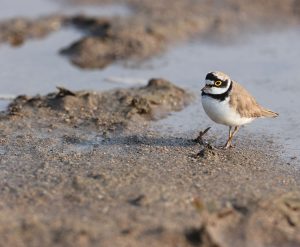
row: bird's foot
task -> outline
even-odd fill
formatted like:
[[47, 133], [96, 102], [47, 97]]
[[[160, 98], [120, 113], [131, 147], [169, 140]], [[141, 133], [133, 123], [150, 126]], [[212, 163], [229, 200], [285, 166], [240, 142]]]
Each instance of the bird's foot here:
[[222, 148], [224, 150], [226, 150], [230, 148], [234, 148], [235, 146], [234, 145], [230, 143], [226, 143]]
[[194, 141], [200, 144], [206, 145], [208, 144], [207, 142], [203, 140], [203, 137], [208, 131], [211, 127], [206, 128], [204, 131], [200, 131], [197, 137], [197, 138], [194, 139]]

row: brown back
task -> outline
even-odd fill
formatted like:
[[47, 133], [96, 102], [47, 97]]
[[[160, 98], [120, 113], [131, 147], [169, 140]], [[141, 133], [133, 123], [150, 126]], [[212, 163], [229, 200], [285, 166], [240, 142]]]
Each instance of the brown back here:
[[278, 116], [278, 114], [262, 107], [256, 101], [246, 89], [241, 86], [241, 85], [234, 81], [232, 81], [233, 85], [232, 86], [232, 90], [230, 96], [230, 105], [243, 117], [251, 118], [266, 117], [274, 117]]

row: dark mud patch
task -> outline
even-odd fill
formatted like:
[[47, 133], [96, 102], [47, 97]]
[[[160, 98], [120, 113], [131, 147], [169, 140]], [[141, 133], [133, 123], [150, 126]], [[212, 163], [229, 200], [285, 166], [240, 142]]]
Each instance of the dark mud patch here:
[[69, 56], [73, 64], [74, 64], [82, 68], [103, 68], [112, 63], [118, 61], [123, 61], [127, 60], [138, 61], [146, 59], [151, 57], [155, 54], [157, 54], [165, 48], [165, 38], [161, 35], [151, 30], [150, 28], [148, 29], [134, 25], [131, 27], [121, 27], [117, 28], [102, 22], [100, 25], [92, 26], [88, 28], [90, 32], [92, 28], [92, 34], [77, 41], [68, 47], [61, 50], [61, 54]]
[[50, 15], [35, 19], [21, 18], [15, 18], [5, 21], [0, 22], [0, 43], [8, 43], [13, 46], [19, 46], [28, 40], [33, 39], [40, 39], [44, 38], [50, 34], [63, 28], [72, 27], [77, 29], [88, 35], [97, 36], [104, 36], [111, 25], [112, 21], [106, 18], [101, 18], [89, 17], [81, 15], [75, 15], [71, 16], [63, 15]]
[[34, 39], [43, 38], [49, 34], [60, 29], [63, 25], [65, 21], [65, 17], [59, 16], [53, 15], [55, 16], [50, 16], [44, 17], [34, 20], [23, 18], [16, 18], [11, 20], [0, 22], [0, 43], [8, 43], [14, 46], [18, 46], [23, 44], [26, 40], [30, 39]]
[[73, 92], [64, 88], [58, 88], [58, 93], [51, 93], [45, 96], [34, 96], [36, 97], [21, 96], [17, 97], [10, 105], [8, 110], [10, 116], [16, 116], [29, 119], [35, 121], [44, 119], [45, 123], [53, 123], [54, 125], [60, 123], [67, 124], [74, 127], [80, 127], [95, 128], [104, 132], [116, 130], [120, 131], [131, 124], [138, 125], [150, 120], [159, 119], [166, 116], [171, 112], [181, 110], [190, 103], [193, 97], [182, 89], [163, 79], [151, 79], [147, 86], [139, 88], [121, 89], [102, 93], [82, 91], [80, 92]]

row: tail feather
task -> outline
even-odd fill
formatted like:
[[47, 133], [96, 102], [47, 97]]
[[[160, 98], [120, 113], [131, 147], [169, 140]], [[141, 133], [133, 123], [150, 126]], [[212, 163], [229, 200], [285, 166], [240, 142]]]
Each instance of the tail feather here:
[[269, 117], [274, 118], [278, 116], [279, 116], [279, 114], [268, 109], [262, 109], [262, 116], [265, 117]]

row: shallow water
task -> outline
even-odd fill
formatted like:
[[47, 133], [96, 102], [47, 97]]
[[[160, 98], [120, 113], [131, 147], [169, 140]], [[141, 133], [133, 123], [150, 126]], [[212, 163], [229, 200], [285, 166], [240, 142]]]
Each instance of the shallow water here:
[[[294, 29], [269, 33], [255, 34], [237, 42], [228, 45], [198, 41], [171, 48], [166, 54], [147, 62], [137, 69], [128, 68], [120, 64], [110, 66], [103, 70], [81, 70], [71, 65], [66, 58], [59, 56], [58, 51], [83, 35], [79, 31], [72, 29], [64, 29], [41, 40], [30, 41], [18, 48], [13, 48], [7, 45], [0, 45], [0, 94], [10, 95], [27, 94], [31, 95], [48, 93], [54, 90], [57, 85], [76, 90], [82, 89], [103, 90], [137, 84], [143, 84], [151, 77], [163, 77], [193, 92], [200, 96], [200, 90], [207, 72], [215, 70], [224, 71], [247, 88], [262, 105], [280, 113], [280, 118], [258, 120], [243, 129], [239, 135], [241, 140], [249, 137], [249, 133], [256, 138], [271, 138], [283, 146], [289, 157], [300, 155], [300, 101], [299, 92], [300, 86], [298, 74], [300, 50], [299, 45], [300, 32]], [[196, 135], [199, 130], [210, 126], [214, 127], [210, 132], [217, 133], [225, 140], [227, 133], [227, 128], [212, 123], [205, 114], [199, 99], [186, 109], [154, 124], [154, 127], [160, 126], [163, 131], [177, 135]], [[51, 13], [59, 5], [53, 2], [40, 0], [29, 0], [36, 1], [36, 14]], [[26, 8], [21, 8], [20, 12], [13, 12], [12, 16], [19, 15], [26, 16]], [[0, 100], [0, 107], [4, 107], [8, 103]], [[9, 5], [12, 1], [5, 0], [1, 5], [5, 4]], [[117, 6], [105, 7], [113, 9]], [[43, 8], [37, 4], [42, 3]], [[52, 5], [51, 9], [47, 4]], [[35, 15], [33, 11], [30, 15]], [[0, 12], [2, 18], [4, 14]], [[109, 81], [107, 78], [114, 79]], [[7, 11], [7, 15], [11, 12]]]
[[0, 5], [0, 20], [3, 20], [16, 17], [25, 17], [34, 18], [46, 15], [61, 13], [66, 14], [86, 14], [92, 16], [115, 16], [113, 15], [122, 16], [126, 16], [130, 14], [131, 10], [124, 5], [116, 4], [100, 6], [98, 5], [91, 5], [79, 6], [67, 5], [63, 4], [63, 1], [57, 0], [28, 0], [24, 1], [20, 0], [1, 0]]

